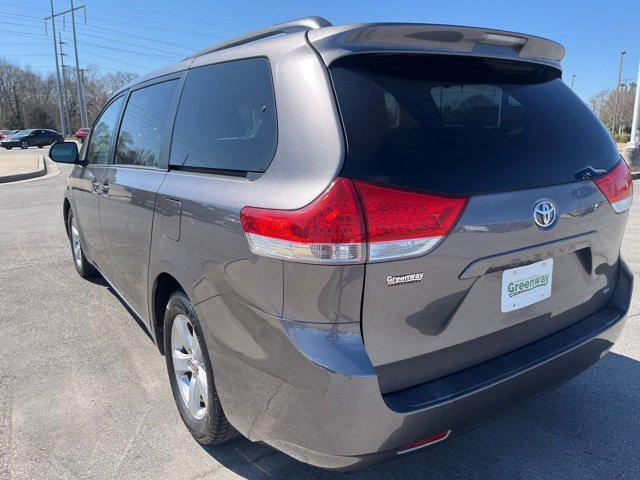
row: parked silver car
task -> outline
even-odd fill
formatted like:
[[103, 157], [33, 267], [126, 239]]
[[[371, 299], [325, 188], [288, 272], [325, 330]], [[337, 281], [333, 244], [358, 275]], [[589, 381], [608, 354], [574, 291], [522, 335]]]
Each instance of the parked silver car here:
[[347, 469], [385, 460], [446, 440], [575, 376], [602, 358], [620, 335], [630, 300], [633, 279], [618, 252], [633, 193], [629, 171], [604, 126], [561, 80], [562, 45], [530, 35], [479, 28], [417, 24], [360, 24], [335, 27], [317, 16], [274, 26], [214, 47], [137, 80], [116, 94], [98, 117], [79, 155], [74, 143], [56, 144], [50, 151], [53, 160], [76, 164], [69, 178], [64, 201], [64, 216], [78, 273], [86, 277], [100, 272], [142, 321], [164, 353], [175, 400], [188, 430], [203, 444], [221, 443], [239, 433], [253, 441], [263, 441], [298, 459], [326, 468]]

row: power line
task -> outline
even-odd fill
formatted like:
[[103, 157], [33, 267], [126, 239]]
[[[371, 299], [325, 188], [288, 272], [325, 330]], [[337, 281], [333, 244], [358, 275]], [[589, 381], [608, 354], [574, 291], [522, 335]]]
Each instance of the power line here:
[[[111, 32], [119, 35], [148, 41], [170, 46], [183, 48], [190, 51], [203, 48], [201, 46], [189, 45], [159, 40], [153, 38], [112, 29], [89, 24], [85, 25], [80, 24], [78, 26], [84, 29], [95, 29], [107, 32]], [[20, 26], [30, 28], [34, 27], [35, 25], [3, 21], [0, 20], [0, 23], [15, 26]], [[39, 24], [42, 20], [31, 20], [31, 18], [38, 18], [29, 16], [29, 18], [20, 19], [26, 22], [30, 21]], [[102, 37], [97, 37], [95, 38], [107, 39], [113, 41], [118, 41], [118, 40]], [[5, 12], [0, 12], [3, 15], [13, 15]], [[60, 30], [69, 31], [67, 28], [60, 28]], [[88, 33], [83, 33], [86, 35], [92, 35]]]
[[0, 1], [0, 4], [19, 8], [22, 11], [27, 10], [31, 11], [35, 11], [42, 15], [43, 14], [48, 11], [48, 8], [38, 8], [31, 6], [27, 6], [23, 4], [18, 4], [2, 1]]
[[106, 23], [112, 23], [141, 28], [148, 29], [152, 29], [162, 31], [177, 33], [188, 35], [197, 36], [203, 36], [211, 38], [218, 38], [222, 39], [227, 37], [217, 35], [212, 35], [208, 33], [192, 32], [184, 30], [180, 30], [160, 27], [152, 26], [148, 26], [141, 24], [134, 24], [126, 22], [122, 22], [114, 20], [102, 19], [95, 19], [95, 18], [91, 20]]
[[6, 15], [23, 17], [31, 19], [37, 19], [38, 23], [42, 21], [41, 17], [29, 15], [27, 15], [11, 12], [0, 11], [0, 14]]
[[0, 33], [5, 33], [15, 35], [31, 37], [44, 38], [48, 38], [47, 35], [43, 34], [28, 33], [19, 31], [4, 30], [0, 30]]
[[[136, 24], [105, 19], [96, 18], [92, 18], [93, 22], [113, 23], [123, 25], [146, 29], [157, 30], [165, 32], [171, 32], [189, 35], [204, 36], [202, 37], [223, 39], [228, 37], [218, 35], [182, 30], [166, 28], [141, 24]], [[13, 12], [0, 11], [0, 15], [13, 16], [21, 17], [20, 20], [29, 22], [30, 21], [41, 25], [41, 18], [36, 16], [13, 13]], [[78, 26], [86, 27], [90, 27], [121, 33], [127, 33], [90, 24], [81, 24]], [[192, 46], [188, 48], [200, 48]], [[24, 27], [29, 25], [20, 25]], [[154, 41], [156, 39], [149, 39]]]
[[95, 38], [103, 40], [106, 40], [127, 45], [142, 47], [146, 49], [162, 52], [169, 54], [174, 54], [172, 55], [181, 56], [185, 53], [172, 52], [166, 51], [168, 50], [147, 46], [143, 46], [138, 43], [127, 42], [122, 40], [118, 40], [113, 38], [90, 34], [83, 31], [79, 31], [78, 33], [83, 36], [88, 37]]
[[[138, 64], [134, 64], [118, 59], [111, 58], [94, 52], [93, 51], [89, 51], [92, 55], [126, 65], [127, 65], [146, 70], [149, 70], [149, 67], [145, 67]], [[0, 30], [0, 33], [7, 33], [24, 36], [31, 37], [42, 37], [47, 38], [44, 34], [40, 35], [38, 34], [34, 34], [4, 30]], [[96, 45], [100, 48], [104, 48], [111, 49], [110, 47], [105, 47], [100, 45], [94, 44], [90, 45]], [[175, 61], [174, 59], [164, 58], [159, 58], [169, 61]], [[141, 55], [143, 55], [138, 52], [131, 52]], [[158, 68], [159, 66], [157, 65], [151, 68]], [[144, 54], [145, 57], [150, 55]], [[88, 43], [84, 42], [83, 45]]]
[[0, 20], [0, 23], [3, 24], [7, 24], [13, 26], [21, 26], [25, 27], [32, 28], [35, 26], [33, 25], [25, 24], [12, 22], [10, 21], [4, 21]]
[[[169, 12], [159, 10], [156, 5], [152, 13], [156, 16], [160, 15], [172, 20], [173, 22], [177, 18], [181, 18], [187, 20], [190, 24], [197, 23], [204, 24], [208, 27], [213, 24], [229, 30], [235, 30], [235, 26], [228, 23], [213, 19], [200, 20], [191, 16], [181, 15], [173, 11]], [[90, 7], [113, 12], [118, 14], [122, 14], [122, 9], [106, 7], [101, 4], [96, 4], [92, 1]], [[134, 15], [127, 13], [128, 17], [141, 19], [144, 20], [148, 20], [150, 16], [142, 16], [148, 12], [146, 8], [144, 14], [139, 8], [138, 10], [142, 15]], [[136, 10], [136, 6], [129, 4], [122, 7], [128, 10]], [[254, 24], [253, 27], [258, 28], [259, 26]]]
[[[130, 50], [96, 44], [87, 42], [82, 42], [85, 44], [100, 48], [104, 48], [123, 52], [163, 59], [169, 61], [175, 61], [175, 59], [146, 52], [138, 52]], [[89, 34], [84, 32], [79, 32], [83, 35], [100, 39], [104, 39], [129, 45], [136, 45], [131, 43]], [[30, 25], [16, 24], [13, 22], [5, 22], [0, 20], [0, 24], [9, 24], [15, 26], [24, 26], [31, 27]], [[38, 34], [34, 34], [19, 32], [13, 32], [17, 34], [32, 36], [36, 36]], [[165, 52], [167, 53], [179, 57], [183, 55], [182, 53], [172, 52]], [[153, 49], [153, 47], [145, 47], [143, 48]]]
[[[140, 46], [139, 44], [128, 42], [121, 40], [116, 39], [92, 34], [80, 31], [79, 33], [85, 36], [105, 40], [111, 41], [128, 45], [136, 46]], [[150, 49], [178, 56], [182, 56], [186, 53], [169, 52], [163, 49], [145, 46], [144, 48]], [[8, 22], [0, 20], [0, 24], [8, 24], [13, 26], [17, 26], [32, 27], [31, 25], [21, 24], [13, 22]], [[70, 32], [72, 31], [66, 28], [62, 28], [58, 27], [58, 29], [66, 32]], [[155, 41], [157, 40], [149, 39], [151, 41]], [[89, 25], [85, 26], [89, 28]], [[166, 43], [165, 41], [160, 43]], [[198, 46], [193, 48], [199, 48]], [[188, 50], [192, 50], [189, 47]]]
[[[87, 45], [99, 48], [110, 50], [120, 51], [121, 52], [128, 53], [165, 60], [174, 62], [177, 60], [174, 58], [172, 58], [149, 53], [117, 48], [112, 46], [108, 46], [87, 42], [83, 42], [83, 45]], [[179, 56], [178, 54], [175, 55]]]
[[100, 58], [101, 58], [112, 61], [118, 64], [122, 64], [139, 68], [143, 70], [148, 71], [152, 68], [158, 68], [156, 67], [147, 67], [136, 64], [134, 64], [124, 61], [99, 54], [94, 52], [90, 52], [91, 54]]
[[[161, 10], [154, 6], [154, 15], [162, 15], [171, 19], [180, 18], [187, 20], [190, 24], [197, 23], [209, 25], [214, 24], [220, 25], [222, 27], [235, 30], [235, 26], [228, 23], [213, 19], [202, 20], [177, 13], [173, 11]], [[22, 11], [28, 10], [42, 14], [45, 9], [15, 3], [0, 1], [0, 5], [5, 5], [18, 8]], [[149, 17], [142, 16], [143, 12], [141, 7], [137, 7], [128, 3], [121, 8], [129, 10], [137, 8], [140, 15], [133, 15], [127, 12], [127, 18], [136, 18], [141, 20], [148, 21]], [[91, 1], [91, 8], [96, 8], [100, 10], [107, 10], [122, 15], [122, 9], [112, 8], [97, 4]], [[249, 25], [256, 28], [259, 26], [254, 24], [255, 25]]]
[[43, 43], [35, 43], [29, 42], [31, 43], [0, 43], [0, 45], [5, 46], [24, 46], [43, 45], [49, 45], [49, 43], [41, 42]]
[[84, 27], [102, 30], [104, 31], [117, 33], [117, 34], [129, 37], [147, 40], [170, 46], [175, 46], [188, 49], [195, 49], [202, 48], [199, 46], [189, 45], [163, 41], [143, 36], [120, 31], [98, 26], [92, 25], [86, 25]]
[[[150, 59], [158, 59], [168, 61], [176, 61], [171, 56], [180, 57], [185, 54], [126, 41], [121, 39], [127, 37], [179, 48], [183, 48], [189, 51], [202, 48], [202, 44], [198, 46], [169, 42], [91, 24], [92, 25], [78, 25], [81, 30], [77, 31], [81, 36], [103, 40], [119, 44], [145, 48], [145, 52], [124, 48], [110, 47], [100, 44], [83, 41], [83, 45], [89, 46], [100, 49], [107, 49], [134, 55], [144, 56]], [[5, 15], [5, 18], [17, 17], [21, 23], [0, 21], [0, 24], [6, 24], [16, 27], [34, 27], [30, 23], [38, 24], [41, 20], [37, 16], [14, 12], [1, 11], [0, 15]], [[30, 38], [47, 38], [47, 35], [30, 32], [10, 30], [0, 30], [0, 32]], [[89, 53], [97, 57], [106, 59], [118, 63], [145, 70], [149, 68], [144, 66], [108, 57], [91, 50]], [[31, 11], [41, 11], [38, 9], [8, 2], [0, 1], [0, 4], [8, 5]], [[170, 28], [156, 27], [148, 27], [152, 29], [180, 33], [193, 33]], [[97, 18], [95, 21], [134, 26], [134, 24]], [[103, 31], [105, 36], [93, 34], [95, 30]], [[200, 34], [211, 38], [220, 37], [216, 35]], [[164, 53], [164, 55], [149, 53], [148, 50]], [[57, 27], [60, 31], [69, 32], [67, 28]], [[45, 45], [45, 43], [32, 43], [31, 45]], [[46, 56], [38, 54], [24, 55], [28, 56]], [[144, 28], [144, 25], [135, 25]], [[19, 58], [16, 54], [13, 58]], [[62, 13], [55, 16], [64, 15]], [[48, 66], [44, 68], [52, 68]]]
[[[109, 67], [102, 65], [95, 65], [96, 69], [100, 70], [101, 69], [105, 69], [116, 72], [126, 72], [121, 69], [118, 69]], [[86, 68], [83, 70], [87, 70]], [[131, 72], [134, 73], [136, 72]]]

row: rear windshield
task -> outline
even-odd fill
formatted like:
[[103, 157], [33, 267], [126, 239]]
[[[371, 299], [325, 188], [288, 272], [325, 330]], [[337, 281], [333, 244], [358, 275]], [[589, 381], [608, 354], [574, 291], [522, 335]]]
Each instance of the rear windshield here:
[[341, 59], [332, 65], [331, 72], [347, 137], [348, 151], [342, 175], [368, 181], [441, 193], [466, 195], [528, 188], [571, 182], [584, 177], [585, 170], [609, 170], [620, 160], [615, 144], [606, 130], [588, 108], [563, 82], [554, 69], [509, 61], [434, 55], [356, 55]]

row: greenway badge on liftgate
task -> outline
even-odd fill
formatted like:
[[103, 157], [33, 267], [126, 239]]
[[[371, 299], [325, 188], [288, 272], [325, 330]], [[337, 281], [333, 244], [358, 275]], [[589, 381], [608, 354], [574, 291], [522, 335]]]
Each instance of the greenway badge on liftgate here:
[[551, 258], [533, 264], [503, 271], [502, 277], [501, 308], [502, 314], [528, 306], [551, 297], [552, 285], [553, 259]]

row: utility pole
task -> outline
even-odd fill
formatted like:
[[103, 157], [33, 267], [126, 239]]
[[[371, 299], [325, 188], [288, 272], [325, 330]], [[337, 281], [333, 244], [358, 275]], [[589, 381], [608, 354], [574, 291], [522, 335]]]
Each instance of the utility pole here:
[[614, 107], [612, 127], [612, 134], [615, 134], [615, 129], [617, 118], [618, 103], [619, 99], [619, 94], [621, 79], [621, 75], [623, 62], [623, 58], [627, 51], [621, 51], [620, 54], [620, 58], [616, 88], [615, 94]]
[[67, 99], [66, 95], [68, 90], [67, 89], [66, 77], [64, 59], [66, 55], [63, 51], [63, 46], [67, 43], [62, 41], [61, 37], [61, 33], [59, 31], [58, 35], [60, 48], [60, 56], [62, 72], [63, 96], [64, 103], [65, 107], [65, 112], [64, 110], [69, 136], [71, 133], [71, 123], [69, 117], [68, 110], [66, 107], [67, 103]]
[[627, 144], [624, 150], [624, 156], [629, 163], [633, 165], [640, 165], [640, 146], [638, 140], [638, 130], [640, 119], [640, 64], [639, 62], [638, 71], [638, 75], [636, 85], [635, 100], [634, 105], [633, 116], [630, 141]]
[[[53, 0], [50, 0], [51, 16], [50, 18], [52, 22], [53, 40], [54, 49], [56, 65], [57, 86], [58, 92], [58, 96], [59, 110], [61, 125], [62, 135], [66, 137], [67, 128], [65, 122], [65, 109], [62, 89], [62, 85], [59, 68], [56, 36], [55, 29], [55, 22], [54, 13]], [[45, 20], [45, 30], [46, 28], [46, 19]]]
[[[58, 71], [57, 47], [55, 29], [55, 17], [63, 16], [69, 13], [72, 13], [73, 32], [76, 57], [77, 72], [79, 68], [78, 62], [77, 45], [77, 40], [75, 30], [75, 22], [74, 11], [83, 9], [84, 15], [84, 19], [86, 24], [86, 10], [85, 6], [73, 7], [73, 2], [71, 3], [72, 7], [71, 9], [56, 13], [54, 11], [53, 4], [53, 0], [50, 0], [51, 6], [51, 16], [45, 18], [45, 33], [46, 31], [46, 20], [51, 20], [53, 27], [54, 47], [56, 50], [56, 65]], [[81, 80], [81, 77], [78, 73], [78, 92], [79, 98], [78, 102], [80, 106], [81, 118], [81, 124], [83, 116], [86, 123], [86, 107], [84, 99], [84, 87], [80, 84]], [[59, 92], [62, 88], [59, 71], [57, 75], [58, 80]], [[61, 120], [64, 116], [63, 112], [65, 106], [61, 104], [60, 109]], [[82, 127], [86, 126], [83, 122]], [[66, 130], [63, 126], [63, 131]]]
[[[73, 36], [74, 43], [75, 57], [77, 81], [81, 126], [83, 128], [87, 128], [88, 124], [85, 99], [83, 82], [80, 70], [78, 52], [75, 22], [75, 9], [73, 0], [70, 0]], [[85, 24], [86, 22], [86, 9], [84, 10], [85, 18]], [[85, 8], [83, 6], [79, 8]]]
[[576, 74], [572, 74], [571, 87], [572, 91], [574, 88], [574, 86]]

